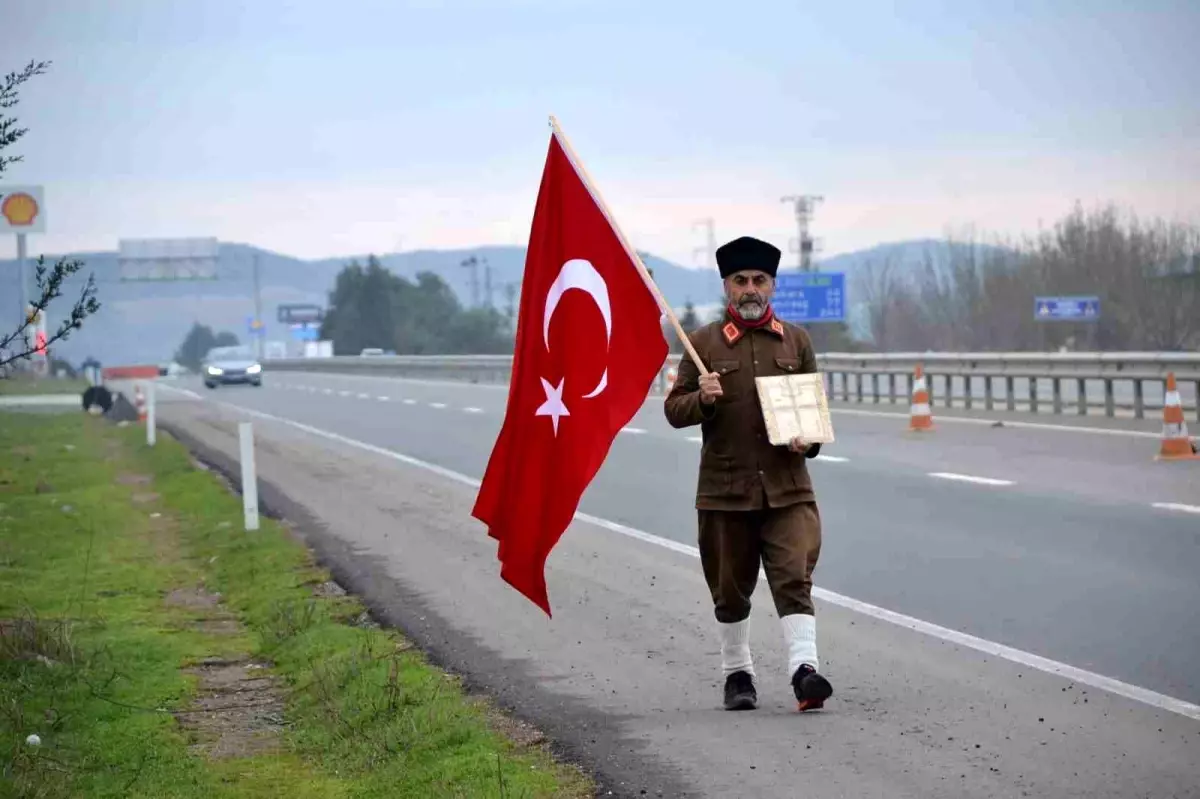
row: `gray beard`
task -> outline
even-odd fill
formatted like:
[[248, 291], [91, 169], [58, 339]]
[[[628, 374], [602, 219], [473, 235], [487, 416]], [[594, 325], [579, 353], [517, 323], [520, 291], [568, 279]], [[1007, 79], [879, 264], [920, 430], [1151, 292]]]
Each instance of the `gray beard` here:
[[765, 306], [751, 302], [739, 306], [738, 310], [740, 315], [748, 321], [753, 321], [762, 317], [765, 312]]

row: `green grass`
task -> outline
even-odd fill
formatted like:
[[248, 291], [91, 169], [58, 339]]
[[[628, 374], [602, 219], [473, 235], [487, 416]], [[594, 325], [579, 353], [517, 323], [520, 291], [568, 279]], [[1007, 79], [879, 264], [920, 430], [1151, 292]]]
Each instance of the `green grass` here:
[[[539, 746], [520, 746], [498, 731], [496, 714], [481, 701], [465, 697], [455, 680], [426, 663], [421, 654], [394, 632], [363, 623], [365, 609], [356, 598], [313, 593], [329, 576], [313, 564], [310, 553], [270, 519], [254, 534], [241, 530], [241, 504], [213, 475], [193, 467], [185, 450], [165, 435], [150, 449], [140, 425], [118, 428], [87, 414], [53, 416], [0, 413], [0, 772], [0, 796], [59, 797], [580, 797], [593, 795], [594, 787], [578, 771], [556, 763]], [[184, 669], [210, 658], [253, 658], [267, 666], [283, 710], [274, 748], [236, 758], [212, 759], [188, 746], [205, 738], [176, 719], [196, 697], [197, 683]], [[221, 610], [183, 607], [165, 600], [170, 591], [199, 586], [220, 594]], [[216, 632], [199, 621], [220, 610], [241, 624]], [[25, 744], [30, 732], [41, 736], [40, 747]], [[131, 484], [132, 474], [152, 477], [147, 484]]]
[[4, 378], [0, 378], [0, 396], [23, 396], [53, 394], [76, 394], [81, 395], [85, 391], [89, 384], [85, 379], [63, 379], [37, 378], [19, 375]]

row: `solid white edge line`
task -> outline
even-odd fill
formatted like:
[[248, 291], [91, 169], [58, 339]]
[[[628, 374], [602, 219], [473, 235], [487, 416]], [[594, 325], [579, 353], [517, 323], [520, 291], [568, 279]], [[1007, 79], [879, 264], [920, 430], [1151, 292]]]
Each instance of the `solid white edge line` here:
[[819, 454], [813, 459], [820, 461], [836, 463], [842, 463], [849, 462], [848, 458], [841, 456]]
[[[1192, 703], [991, 641], [892, 611], [814, 586], [812, 593], [817, 598], [880, 620], [1044, 672], [1192, 719], [1200, 721], [1200, 706]], [[288, 419], [214, 400], [207, 400], [214, 404], [242, 413], [295, 428], [314, 435], [419, 468], [471, 488], [480, 488], [481, 481], [438, 465]], [[669, 550], [699, 559], [698, 548], [665, 538], [582, 512], [576, 512], [574, 519]], [[766, 577], [760, 568], [760, 577]]]
[[645, 429], [633, 427], [624, 427], [619, 431], [622, 433], [638, 435], [648, 433]]
[[1156, 503], [1152, 503], [1152, 507], [1159, 509], [1166, 510], [1176, 511], [1194, 514], [1200, 514], [1200, 506], [1188, 505], [1188, 504], [1165, 502], [1160, 502]]
[[994, 486], [1007, 486], [1014, 485], [1013, 481], [947, 472], [930, 472], [927, 476], [943, 479]]

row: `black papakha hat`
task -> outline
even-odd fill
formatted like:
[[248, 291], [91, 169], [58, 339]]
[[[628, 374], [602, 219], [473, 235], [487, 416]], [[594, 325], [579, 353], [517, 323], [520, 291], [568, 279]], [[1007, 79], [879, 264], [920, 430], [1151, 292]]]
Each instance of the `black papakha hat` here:
[[721, 277], [726, 278], [735, 273], [744, 270], [754, 270], [761, 271], [775, 277], [781, 257], [781, 251], [773, 245], [753, 237], [743, 236], [727, 243], [718, 248], [715, 253]]

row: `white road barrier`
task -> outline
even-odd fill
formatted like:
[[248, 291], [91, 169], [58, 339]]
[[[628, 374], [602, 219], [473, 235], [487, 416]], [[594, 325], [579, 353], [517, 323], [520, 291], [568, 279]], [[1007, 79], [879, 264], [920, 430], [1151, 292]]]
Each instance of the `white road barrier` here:
[[[828, 375], [827, 389], [832, 399], [851, 402], [905, 406], [911, 398], [913, 374], [918, 363], [924, 367], [932, 408], [951, 407], [1042, 413], [1092, 415], [1096, 410], [1107, 416], [1128, 415], [1142, 420], [1148, 411], [1161, 411], [1167, 373], [1175, 373], [1187, 417], [1200, 420], [1200, 353], [1168, 352], [1112, 352], [1056, 353], [1015, 352], [1011, 353], [826, 353], [818, 356], [819, 368]], [[512, 359], [509, 355], [354, 356], [269, 360], [264, 365], [268, 372], [296, 371], [388, 376], [503, 384], [510, 379]], [[664, 364], [655, 390], [666, 393], [681, 357], [672, 354]]]

